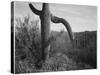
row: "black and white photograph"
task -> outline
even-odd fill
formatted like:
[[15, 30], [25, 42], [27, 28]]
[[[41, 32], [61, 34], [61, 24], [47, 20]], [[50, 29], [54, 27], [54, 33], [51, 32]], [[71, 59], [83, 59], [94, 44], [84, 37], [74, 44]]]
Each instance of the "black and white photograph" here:
[[67, 71], [82, 70], [93, 69], [97, 69], [97, 6], [87, 5], [79, 5], [58, 3], [54, 3], [38, 2], [13, 1], [12, 3], [11, 1], [11, 73], [18, 74], [29, 73], [50, 72]]

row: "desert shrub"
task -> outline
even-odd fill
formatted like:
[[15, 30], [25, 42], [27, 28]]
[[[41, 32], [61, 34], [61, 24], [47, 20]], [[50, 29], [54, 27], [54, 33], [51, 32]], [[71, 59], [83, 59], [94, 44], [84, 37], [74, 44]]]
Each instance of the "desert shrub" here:
[[95, 68], [96, 68], [97, 63], [96, 65], [97, 62], [96, 57], [97, 54], [95, 53], [97, 52], [96, 47], [96, 32], [85, 32], [77, 34], [76, 38], [77, 37], [75, 40], [77, 39], [79, 43], [80, 44], [75, 43], [75, 45], [73, 49], [67, 51], [66, 53], [67, 55], [78, 63], [81, 62], [88, 64]]
[[35, 22], [34, 18], [32, 21], [29, 16], [25, 16], [24, 18], [16, 18], [15, 27], [15, 58], [16, 56], [15, 60], [17, 64], [21, 61], [27, 60], [30, 61], [28, 60], [32, 61], [33, 60], [32, 64], [36, 64], [40, 61], [41, 57], [41, 38], [39, 29], [38, 24], [39, 23], [37, 19]]
[[[85, 39], [81, 38], [82, 37], [80, 33], [79, 37], [80, 35], [81, 37], [76, 38], [81, 40], [81, 45], [78, 46], [73, 49], [70, 46], [70, 42], [68, 42], [68, 40], [67, 36], [65, 37], [66, 33], [65, 33], [61, 31], [61, 32], [57, 34], [57, 33], [50, 35], [51, 39], [50, 41], [55, 38], [56, 39], [51, 42], [50, 58], [44, 62], [41, 68], [37, 68], [38, 65], [41, 64], [42, 51], [41, 50], [41, 39], [40, 32], [38, 26], [38, 21], [32, 20], [32, 22], [29, 16], [25, 16], [27, 17], [21, 18], [23, 19], [19, 18], [16, 19], [15, 28], [15, 69], [16, 73], [27, 73], [36, 72], [53, 71], [70, 70], [74, 69], [87, 68], [87, 64], [86, 67], [83, 67], [83, 62], [84, 63], [92, 65], [94, 68], [96, 65], [96, 45], [95, 41], [90, 42], [92, 41], [91, 40], [95, 40], [94, 36], [90, 35], [89, 38], [92, 37], [91, 39], [90, 41], [89, 39], [87, 44], [87, 39], [83, 40]], [[60, 54], [58, 54], [59, 52], [62, 53], [62, 56], [58, 56]], [[79, 67], [77, 64], [81, 65], [82, 67]], [[65, 40], [64, 38], [65, 38], [67, 39]], [[66, 41], [67, 42], [62, 42], [65, 41]], [[56, 55], [57, 53], [58, 55]], [[63, 43], [65, 44], [62, 44]]]

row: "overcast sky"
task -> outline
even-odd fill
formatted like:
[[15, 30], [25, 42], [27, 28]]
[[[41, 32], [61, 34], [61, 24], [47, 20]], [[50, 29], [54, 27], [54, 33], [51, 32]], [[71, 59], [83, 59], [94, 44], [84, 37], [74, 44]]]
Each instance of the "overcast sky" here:
[[[97, 7], [95, 6], [88, 6], [84, 5], [86, 6], [81, 5], [77, 5], [61, 4], [50, 4], [50, 10], [52, 13], [53, 14], [59, 17], [66, 19], [68, 21], [72, 28], [73, 32], [89, 31], [92, 31], [97, 30]], [[39, 17], [33, 13], [32, 12], [29, 7], [28, 4], [30, 3], [26, 2], [15, 2], [15, 12], [14, 12], [16, 17], [22, 17], [27, 15], [30, 14], [30, 16], [35, 18], [36, 19], [40, 18]], [[55, 24], [51, 22], [51, 29], [54, 30], [60, 31], [60, 30], [64, 29], [66, 30], [64, 26], [61, 24]], [[32, 2], [32, 3], [34, 6], [35, 7], [40, 10], [42, 9], [42, 3], [40, 3]]]

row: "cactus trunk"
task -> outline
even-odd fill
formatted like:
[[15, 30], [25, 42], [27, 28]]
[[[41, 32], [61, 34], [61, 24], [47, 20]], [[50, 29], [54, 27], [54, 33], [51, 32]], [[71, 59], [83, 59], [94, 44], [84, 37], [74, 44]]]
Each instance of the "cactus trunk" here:
[[42, 45], [41, 43], [42, 49], [42, 59], [45, 60], [49, 57], [49, 54], [50, 44], [46, 46], [45, 45], [48, 40], [50, 36], [50, 18], [49, 5], [45, 3], [44, 2], [42, 12], [40, 16], [41, 24], [41, 33]]
[[64, 25], [68, 31], [69, 35], [71, 41], [73, 41], [74, 38], [71, 27], [70, 26], [70, 25], [65, 19], [54, 16], [50, 13], [49, 6], [49, 4], [47, 3], [43, 3], [43, 6], [41, 11], [36, 9], [35, 7], [34, 9], [34, 5], [33, 7], [31, 3], [29, 5], [30, 9], [31, 7], [32, 12], [39, 16], [41, 21], [41, 47], [42, 45], [41, 52], [42, 54], [41, 59], [43, 62], [47, 59], [49, 58], [49, 54], [50, 50], [49, 52], [50, 48], [50, 44], [51, 40], [50, 35], [50, 21], [52, 21], [54, 23], [60, 23], [64, 24]]

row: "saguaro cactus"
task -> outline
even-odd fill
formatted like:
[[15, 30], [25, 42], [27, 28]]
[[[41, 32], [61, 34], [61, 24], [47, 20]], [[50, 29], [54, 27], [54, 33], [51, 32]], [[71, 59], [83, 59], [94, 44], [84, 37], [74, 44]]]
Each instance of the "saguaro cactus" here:
[[47, 3], [43, 3], [42, 10], [37, 10], [30, 2], [29, 6], [33, 13], [34, 13], [40, 17], [41, 23], [41, 34], [42, 44], [41, 42], [42, 48], [42, 60], [44, 61], [49, 57], [50, 43], [48, 42], [50, 38], [50, 21], [52, 21], [54, 23], [60, 23], [64, 24], [64, 25], [68, 31], [71, 41], [73, 41], [74, 37], [72, 31], [72, 30], [69, 24], [66, 20], [62, 18], [58, 18], [58, 17], [52, 15], [49, 9], [49, 4]]

